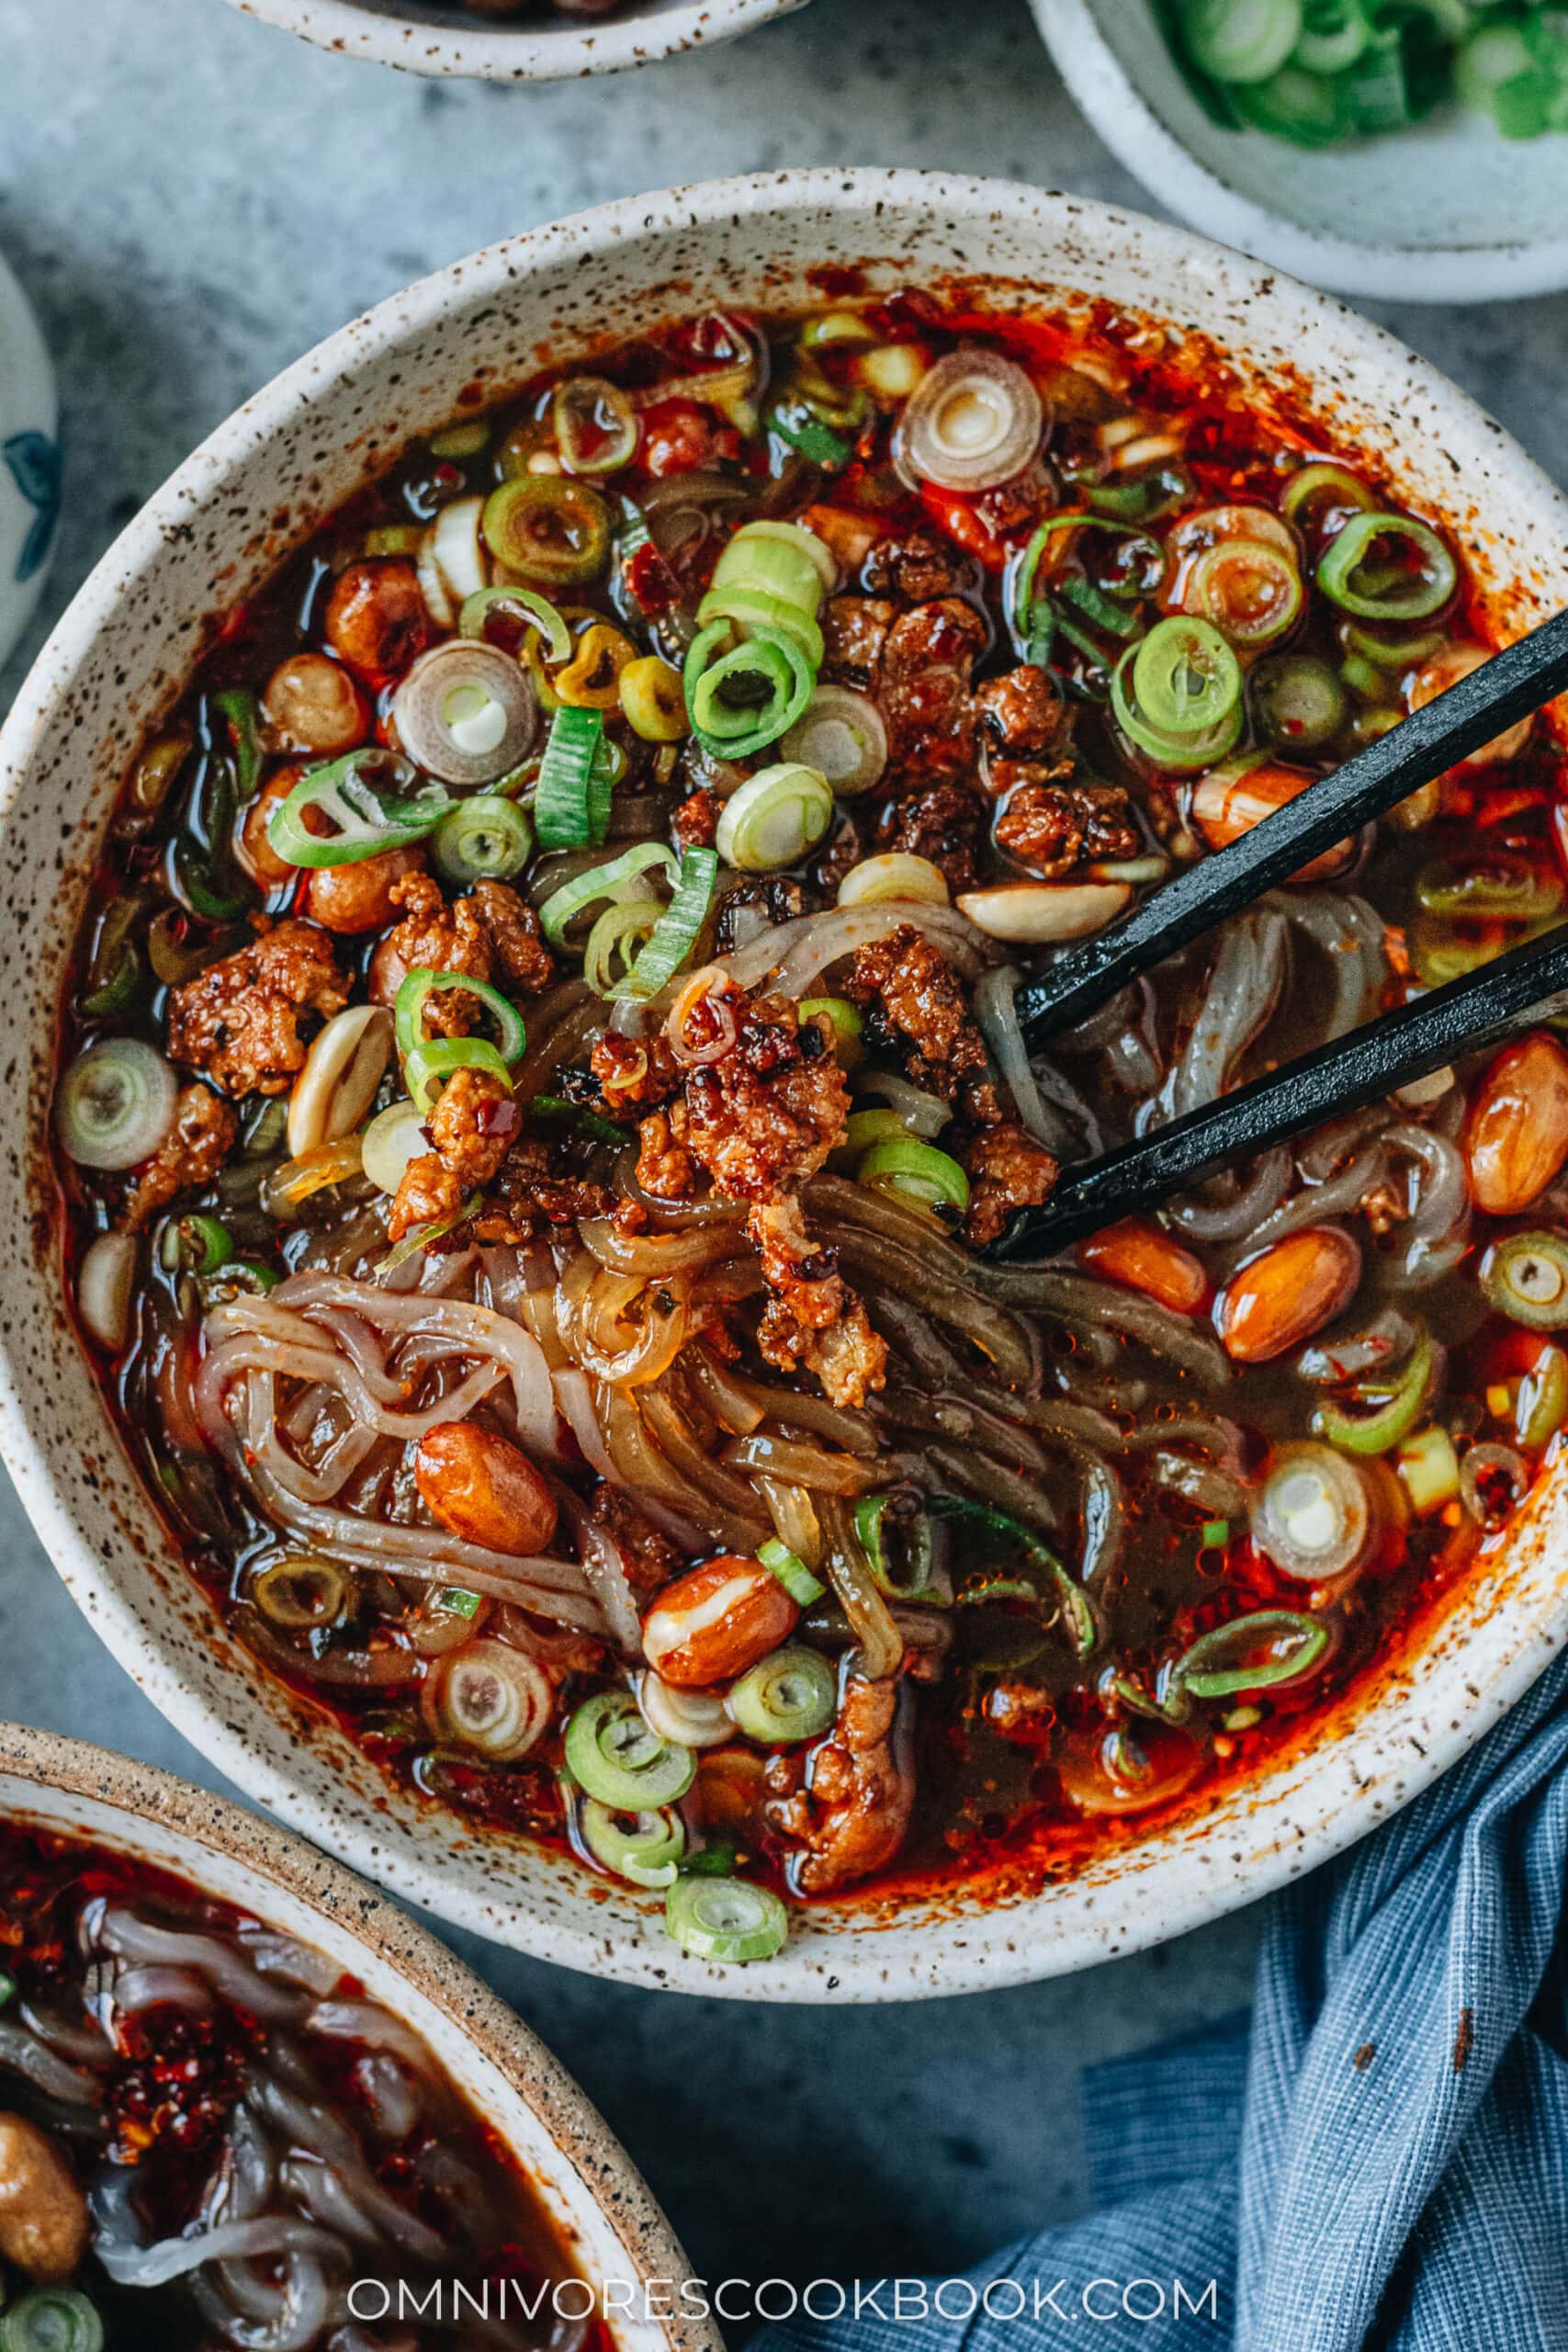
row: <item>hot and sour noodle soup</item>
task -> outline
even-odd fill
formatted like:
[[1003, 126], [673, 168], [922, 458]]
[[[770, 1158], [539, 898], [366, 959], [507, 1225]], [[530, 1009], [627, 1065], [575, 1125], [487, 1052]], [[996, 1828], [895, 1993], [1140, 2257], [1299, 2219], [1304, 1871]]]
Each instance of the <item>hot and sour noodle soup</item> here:
[[1031, 1060], [1011, 1010], [1014, 981], [1240, 832], [1484, 658], [1485, 630], [1456, 545], [1369, 471], [1175, 332], [1100, 312], [991, 320], [912, 295], [774, 321], [708, 315], [650, 335], [419, 444], [215, 634], [186, 695], [134, 763], [106, 845], [69, 1001], [56, 1122], [76, 1301], [124, 1430], [187, 1555], [246, 1646], [434, 1803], [571, 1847], [588, 1868], [665, 1894], [670, 1930], [694, 1953], [743, 1961], [778, 1949], [790, 1900], [980, 1872], [1021, 1885], [1263, 1758], [1390, 1646], [1505, 1524], [1568, 1417], [1568, 1052], [1549, 1027], [1032, 1267], [987, 1257], [1015, 1209], [1047, 1201], [1059, 1167], [1170, 1118], [1543, 926], [1562, 910], [1561, 759], [1545, 726], [1524, 724]]
[[18, 2352], [418, 2352], [445, 2344], [553, 2349], [609, 2343], [604, 2325], [517, 2165], [454, 2087], [421, 2040], [322, 1954], [128, 1858], [7, 1822], [0, 1832], [0, 2346]]

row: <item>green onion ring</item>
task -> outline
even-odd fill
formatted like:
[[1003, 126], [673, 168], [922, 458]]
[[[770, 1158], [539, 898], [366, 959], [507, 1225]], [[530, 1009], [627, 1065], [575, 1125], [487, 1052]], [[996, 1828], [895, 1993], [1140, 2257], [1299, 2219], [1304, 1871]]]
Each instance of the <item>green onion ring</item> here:
[[653, 867], [661, 865], [672, 888], [679, 878], [679, 863], [673, 851], [663, 842], [647, 842], [634, 845], [615, 858], [595, 865], [560, 886], [542, 902], [537, 910], [544, 937], [556, 948], [564, 945], [566, 930], [572, 919], [597, 899], [614, 897], [618, 890]]
[[683, 1876], [669, 1890], [664, 1922], [669, 1935], [693, 1956], [722, 1963], [742, 1963], [773, 1957], [783, 1948], [788, 1935], [788, 1916], [784, 1905], [773, 1891], [736, 1878]]
[[[814, 682], [811, 670], [795, 639], [759, 627], [749, 639], [720, 650], [733, 636], [733, 624], [719, 620], [700, 631], [688, 651], [682, 675], [688, 713], [700, 743], [714, 755], [732, 760], [746, 758], [770, 745], [792, 728], [809, 704]], [[758, 683], [766, 696], [744, 706], [725, 705], [722, 689], [748, 678]]]
[[431, 838], [431, 854], [439, 872], [448, 880], [461, 885], [483, 878], [508, 879], [521, 872], [527, 863], [533, 847], [533, 827], [526, 813], [506, 797], [491, 792], [465, 799], [443, 817]]
[[[1249, 1613], [1201, 1635], [1173, 1666], [1172, 1678], [1193, 1698], [1201, 1700], [1228, 1697], [1238, 1692], [1276, 1687], [1300, 1679], [1316, 1666], [1329, 1642], [1329, 1630], [1324, 1623], [1300, 1612], [1285, 1610], [1266, 1610]], [[1265, 1643], [1281, 1655], [1271, 1655], [1260, 1663], [1247, 1662], [1245, 1653]]]
[[719, 860], [715, 850], [697, 847], [685, 850], [674, 896], [615, 993], [620, 1000], [646, 1001], [657, 995], [691, 955], [708, 916], [716, 888]]
[[499, 1034], [499, 1047], [504, 1064], [522, 1057], [525, 1045], [525, 1027], [514, 1006], [491, 985], [468, 974], [417, 966], [408, 972], [399, 988], [394, 1006], [395, 1038], [400, 1057], [406, 1061], [416, 1049], [428, 1044], [423, 1023], [423, 1007], [431, 993], [457, 989], [472, 993], [494, 1019]]
[[542, 758], [533, 808], [534, 825], [540, 848], [579, 847], [603, 839], [608, 818], [611, 784], [603, 773], [601, 757], [604, 743], [604, 722], [602, 711], [565, 705], [555, 712]]
[[571, 1717], [565, 1730], [564, 1749], [566, 1764], [587, 1795], [617, 1811], [638, 1813], [678, 1802], [690, 1788], [697, 1771], [694, 1753], [660, 1738], [645, 1722], [629, 1692], [603, 1691], [584, 1703]]
[[[1420, 519], [1391, 512], [1370, 510], [1354, 513], [1329, 542], [1316, 567], [1316, 584], [1332, 602], [1357, 618], [1397, 622], [1424, 619], [1442, 609], [1450, 601], [1458, 583], [1458, 566], [1450, 550], [1434, 529]], [[1382, 580], [1368, 571], [1369, 560], [1379, 540], [1398, 540], [1411, 545], [1421, 559], [1422, 571], [1415, 575], [1404, 568], [1385, 568]]]
[[[454, 804], [444, 788], [432, 785], [416, 793], [404, 788], [416, 783], [419, 772], [402, 756], [366, 745], [334, 762], [310, 769], [266, 820], [267, 842], [279, 857], [296, 865], [315, 868], [352, 863], [423, 841]], [[330, 818], [339, 830], [329, 837], [307, 830], [305, 817], [312, 809]]]
[[459, 634], [466, 639], [484, 639], [490, 616], [497, 611], [518, 618], [540, 634], [544, 657], [551, 666], [570, 661], [574, 646], [568, 625], [555, 605], [536, 591], [513, 585], [481, 588], [465, 599], [458, 616]]
[[778, 1539], [771, 1539], [760, 1546], [756, 1556], [774, 1576], [799, 1608], [807, 1609], [823, 1597], [826, 1588], [811, 1572], [801, 1559]]
[[579, 1817], [581, 1836], [592, 1855], [608, 1870], [641, 1888], [666, 1889], [673, 1884], [685, 1849], [685, 1829], [678, 1815], [666, 1808], [645, 1809], [628, 1813], [589, 1796], [583, 1800]]
[[1353, 1412], [1329, 1399], [1318, 1406], [1314, 1418], [1314, 1433], [1331, 1443], [1365, 1455], [1384, 1453], [1408, 1435], [1427, 1408], [1442, 1369], [1443, 1358], [1429, 1331], [1422, 1326], [1407, 1363], [1390, 1395], [1371, 1412]]
[[837, 1704], [838, 1677], [833, 1668], [818, 1651], [793, 1644], [773, 1653], [750, 1668], [731, 1687], [725, 1701], [734, 1723], [746, 1736], [764, 1746], [795, 1744], [819, 1736], [833, 1724]]
[[1482, 1287], [1493, 1306], [1528, 1329], [1549, 1330], [1568, 1327], [1568, 1240], [1551, 1231], [1529, 1231], [1511, 1235], [1495, 1244], [1486, 1254], [1481, 1268]]

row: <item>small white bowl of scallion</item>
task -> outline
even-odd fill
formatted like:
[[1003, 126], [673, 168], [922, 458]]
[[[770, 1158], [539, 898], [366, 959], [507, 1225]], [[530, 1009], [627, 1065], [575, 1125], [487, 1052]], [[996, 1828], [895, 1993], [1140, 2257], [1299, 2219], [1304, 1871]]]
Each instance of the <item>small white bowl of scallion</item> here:
[[1568, 287], [1568, 0], [1032, 0], [1043, 34], [1075, 99], [1114, 153], [1172, 212], [1213, 236], [1310, 279], [1357, 295], [1455, 302], [1539, 293]]

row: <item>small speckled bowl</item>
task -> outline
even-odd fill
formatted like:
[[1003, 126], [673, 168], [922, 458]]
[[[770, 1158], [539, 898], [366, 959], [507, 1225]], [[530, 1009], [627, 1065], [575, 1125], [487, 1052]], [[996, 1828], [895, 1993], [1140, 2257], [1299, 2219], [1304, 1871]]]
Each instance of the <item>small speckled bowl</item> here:
[[1495, 424], [1416, 356], [1338, 304], [1183, 232], [1070, 197], [935, 175], [828, 170], [736, 180], [608, 206], [476, 255], [380, 305], [254, 396], [161, 490], [90, 577], [40, 658], [0, 738], [0, 995], [9, 1011], [0, 1228], [16, 1238], [0, 1266], [0, 1443], [39, 1532], [92, 1623], [158, 1707], [250, 1794], [376, 1880], [446, 1917], [552, 1960], [631, 1981], [753, 1998], [870, 2000], [938, 1994], [1049, 1975], [1161, 1939], [1261, 1894], [1348, 1843], [1428, 1782], [1529, 1685], [1568, 1623], [1568, 1476], [1542, 1484], [1511, 1537], [1342, 1706], [1261, 1773], [1162, 1825], [1124, 1824], [1116, 1846], [1045, 1884], [1017, 1882], [809, 1907], [775, 1961], [724, 1971], [686, 1957], [659, 1933], [657, 1903], [522, 1841], [478, 1831], [389, 1784], [329, 1722], [260, 1672], [227, 1632], [175, 1554], [106, 1414], [65, 1306], [48, 1135], [57, 1001], [95, 855], [131, 745], [176, 694], [216, 612], [246, 595], [303, 536], [412, 438], [511, 389], [544, 364], [586, 357], [639, 326], [709, 306], [805, 307], [856, 270], [868, 291], [917, 284], [1006, 310], [1100, 297], [1212, 345], [1243, 386], [1279, 387], [1342, 446], [1365, 446], [1414, 504], [1443, 516], [1466, 549], [1498, 628], [1516, 632], [1568, 604], [1568, 503]]
[[717, 2331], [705, 2319], [649, 2317], [674, 2301], [690, 2267], [649, 2191], [600, 2116], [536, 2035], [427, 1931], [336, 1863], [225, 1799], [100, 1748], [14, 1724], [0, 1723], [0, 1820], [96, 1844], [175, 1874], [207, 1894], [325, 1955], [419, 2037], [477, 2112], [522, 2165], [579, 2273], [613, 2307], [604, 2312], [618, 2352], [723, 2352]]
[[297, 34], [324, 49], [429, 76], [503, 81], [545, 81], [613, 73], [735, 37], [803, 5], [803, 0], [636, 0], [612, 17], [588, 19], [556, 14], [547, 0], [538, 0], [532, 14], [512, 21], [487, 20], [457, 6], [425, 0], [230, 0], [241, 11]]

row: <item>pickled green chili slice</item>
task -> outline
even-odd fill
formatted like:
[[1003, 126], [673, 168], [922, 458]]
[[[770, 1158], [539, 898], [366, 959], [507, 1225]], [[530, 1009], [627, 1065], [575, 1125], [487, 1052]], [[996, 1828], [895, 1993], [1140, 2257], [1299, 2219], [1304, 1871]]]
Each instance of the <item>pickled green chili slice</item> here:
[[570, 475], [609, 474], [628, 464], [637, 451], [639, 429], [636, 413], [625, 391], [602, 377], [585, 376], [568, 379], [557, 385], [552, 397], [551, 416], [560, 458]]
[[658, 993], [689, 957], [705, 923], [713, 903], [719, 865], [716, 851], [696, 846], [684, 851], [674, 895], [614, 993], [621, 1000], [646, 1001]]
[[260, 781], [264, 757], [259, 736], [259, 708], [255, 695], [248, 690], [237, 687], [223, 690], [212, 695], [213, 704], [224, 718], [233, 758], [240, 799], [250, 800]]
[[94, 2303], [78, 2290], [62, 2286], [33, 2288], [15, 2301], [0, 2318], [0, 2352], [104, 2352], [106, 2337], [102, 2318]]
[[1134, 479], [1089, 486], [1084, 494], [1094, 512], [1128, 523], [1147, 522], [1170, 511], [1192, 496], [1193, 481], [1185, 469], [1172, 462], [1154, 467]]
[[670, 1937], [694, 1957], [723, 1963], [741, 1963], [772, 1958], [783, 1948], [788, 1934], [788, 1914], [783, 1902], [772, 1890], [732, 1877], [682, 1875], [670, 1889], [666, 1903], [665, 1926]]
[[567, 1724], [563, 1747], [567, 1766], [588, 1796], [617, 1811], [642, 1812], [675, 1803], [688, 1792], [697, 1772], [694, 1752], [662, 1739], [644, 1720], [629, 1692], [604, 1690], [577, 1709]]
[[831, 1725], [836, 1713], [838, 1679], [834, 1668], [818, 1652], [799, 1644], [779, 1649], [754, 1665], [730, 1687], [726, 1703], [736, 1726], [748, 1737], [762, 1745], [788, 1745], [818, 1737]]
[[[1428, 1329], [1422, 1326], [1407, 1361], [1392, 1390], [1382, 1391], [1382, 1399], [1369, 1410], [1353, 1410], [1330, 1399], [1318, 1406], [1313, 1421], [1315, 1433], [1330, 1443], [1368, 1456], [1386, 1453], [1404, 1440], [1425, 1414], [1442, 1368], [1442, 1354]], [[1365, 1399], [1373, 1393], [1364, 1382], [1355, 1393]]]
[[1348, 715], [1348, 703], [1342, 683], [1328, 663], [1315, 657], [1288, 653], [1273, 655], [1258, 662], [1249, 674], [1248, 692], [1256, 722], [1269, 741], [1280, 748], [1312, 752], [1328, 743], [1341, 731]]
[[1482, 1287], [1493, 1306], [1515, 1321], [1534, 1329], [1556, 1329], [1568, 1326], [1568, 1240], [1551, 1231], [1528, 1231], [1508, 1236], [1495, 1243], [1483, 1259], [1481, 1270]]
[[461, 801], [443, 817], [431, 837], [431, 854], [438, 871], [448, 880], [462, 886], [482, 878], [507, 880], [520, 873], [527, 863], [533, 848], [533, 828], [526, 813], [504, 796], [487, 792]]
[[1516, 1406], [1516, 1434], [1520, 1446], [1530, 1451], [1542, 1450], [1568, 1419], [1568, 1353], [1555, 1344], [1546, 1345], [1521, 1381]]
[[778, 1539], [771, 1539], [760, 1546], [756, 1556], [775, 1577], [799, 1608], [809, 1608], [823, 1597], [827, 1588], [809, 1570], [803, 1560]]
[[682, 673], [687, 711], [700, 744], [714, 755], [731, 760], [746, 759], [778, 740], [803, 716], [813, 691], [814, 674], [795, 639], [773, 629], [758, 627], [748, 639], [734, 644], [732, 622], [718, 619], [701, 630], [689, 650]]
[[167, 1272], [188, 1272], [200, 1276], [215, 1272], [234, 1257], [234, 1243], [227, 1227], [219, 1219], [208, 1214], [194, 1214], [168, 1220], [160, 1234], [156, 1248], [157, 1261]]
[[1242, 674], [1234, 651], [1213, 624], [1199, 619], [1173, 616], [1157, 624], [1138, 646], [1129, 649], [1118, 663], [1111, 681], [1111, 698], [1113, 715], [1125, 738], [1159, 765], [1186, 772], [1214, 765], [1233, 749], [1243, 725]]
[[[1074, 1651], [1081, 1658], [1090, 1654], [1099, 1642], [1099, 1627], [1088, 1595], [1043, 1540], [1019, 1521], [992, 1508], [945, 1492], [931, 1498], [929, 1506], [932, 1518], [955, 1518], [987, 1528], [1020, 1548], [1033, 1564], [1043, 1569], [1053, 1584]], [[981, 1598], [999, 1598], [993, 1590], [986, 1590]]]
[[465, 599], [458, 616], [459, 635], [469, 639], [485, 639], [491, 616], [497, 615], [516, 620], [525, 628], [538, 632], [545, 661], [553, 665], [570, 662], [573, 649], [570, 628], [554, 604], [538, 593], [514, 584], [479, 589]]
[[1301, 528], [1312, 527], [1325, 513], [1339, 508], [1364, 511], [1371, 509], [1375, 502], [1367, 484], [1343, 466], [1326, 460], [1309, 463], [1289, 477], [1280, 497], [1280, 511], [1286, 520]]
[[1264, 1610], [1246, 1615], [1201, 1635], [1175, 1663], [1171, 1678], [1193, 1699], [1209, 1700], [1288, 1684], [1304, 1676], [1317, 1664], [1329, 1642], [1328, 1628], [1321, 1623], [1300, 1612], [1285, 1610]]
[[1258, 539], [1224, 539], [1205, 550], [1193, 564], [1182, 599], [1188, 610], [1222, 629], [1229, 639], [1250, 650], [1269, 643], [1292, 628], [1301, 612], [1304, 588], [1297, 567], [1278, 547]]
[[680, 868], [675, 854], [665, 842], [638, 842], [615, 857], [587, 870], [561, 886], [542, 901], [538, 910], [541, 930], [552, 946], [563, 946], [568, 925], [579, 914], [597, 900], [617, 897], [623, 888], [654, 867], [660, 867], [671, 887], [676, 884]]
[[541, 762], [534, 803], [534, 825], [540, 847], [547, 849], [582, 846], [603, 839], [608, 820], [611, 785], [604, 764], [604, 722], [602, 711], [565, 705], [555, 711]]
[[1565, 891], [1558, 876], [1523, 858], [1512, 859], [1495, 853], [1483, 853], [1471, 864], [1435, 862], [1423, 868], [1416, 880], [1416, 896], [1420, 905], [1430, 913], [1463, 919], [1541, 922], [1556, 915], [1562, 907]]
[[[267, 840], [276, 855], [296, 865], [315, 868], [358, 862], [388, 850], [422, 842], [454, 804], [444, 787], [429, 784], [415, 791], [420, 771], [400, 755], [374, 747], [361, 747], [336, 761], [310, 769], [266, 820]], [[307, 829], [307, 816], [312, 812], [328, 819], [337, 830], [329, 836]]]
[[605, 568], [611, 546], [612, 522], [606, 502], [586, 482], [555, 475], [525, 474], [502, 483], [486, 500], [481, 520], [482, 537], [498, 563], [554, 586], [581, 585], [594, 579]]
[[589, 1796], [581, 1804], [579, 1819], [582, 1839], [592, 1855], [608, 1871], [645, 1889], [667, 1889], [674, 1884], [685, 1849], [685, 1828], [678, 1815], [664, 1807], [630, 1812], [611, 1806]]
[[[521, 1058], [525, 1044], [525, 1025], [513, 1004], [491, 985], [466, 973], [416, 967], [406, 974], [398, 989], [394, 1008], [395, 1038], [400, 1057], [406, 1061], [416, 1049], [428, 1044], [423, 1020], [425, 1004], [431, 994], [456, 989], [472, 993], [489, 1012], [496, 1023], [500, 1053], [509, 1062]], [[465, 1044], [472, 1041], [459, 1038], [441, 1042]]]
[[[933, 1577], [934, 1548], [931, 1519], [922, 1504], [911, 1510], [899, 1508], [900, 1498], [885, 1493], [863, 1496], [855, 1502], [853, 1519], [856, 1536], [877, 1586], [886, 1597], [906, 1602], [927, 1601], [946, 1602], [945, 1586], [939, 1586]], [[893, 1556], [896, 1536], [902, 1559], [897, 1564]]]
[[1451, 600], [1459, 578], [1453, 553], [1431, 526], [1415, 517], [1375, 509], [1354, 513], [1330, 541], [1316, 567], [1316, 584], [1337, 606], [1359, 619], [1401, 622], [1425, 618], [1442, 609]]

